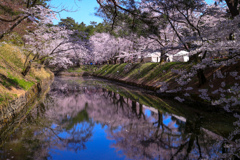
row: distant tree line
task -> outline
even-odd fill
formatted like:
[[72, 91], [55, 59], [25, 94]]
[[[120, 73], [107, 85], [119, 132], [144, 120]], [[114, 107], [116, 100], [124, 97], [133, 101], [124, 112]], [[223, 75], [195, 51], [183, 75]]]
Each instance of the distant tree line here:
[[79, 23], [74, 20], [73, 18], [69, 17], [68, 17], [64, 19], [60, 19], [60, 23], [59, 21], [58, 26], [62, 27], [66, 27], [66, 29], [72, 30], [76, 30], [80, 32], [85, 32], [87, 35], [88, 40], [94, 33], [105, 33], [109, 31], [111, 29], [109, 24], [105, 21], [101, 23], [99, 23], [92, 21], [91, 20], [90, 25], [87, 25], [83, 22]]

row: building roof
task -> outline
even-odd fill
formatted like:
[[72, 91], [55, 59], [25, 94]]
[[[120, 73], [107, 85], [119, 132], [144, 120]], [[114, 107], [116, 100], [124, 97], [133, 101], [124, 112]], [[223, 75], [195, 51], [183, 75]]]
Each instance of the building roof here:
[[189, 52], [183, 50], [181, 51], [180, 51], [177, 53], [172, 56], [188, 56], [189, 54]]
[[160, 57], [161, 56], [161, 52], [151, 52], [153, 53], [149, 53], [145, 56], [143, 57], [156, 57], [156, 56]]

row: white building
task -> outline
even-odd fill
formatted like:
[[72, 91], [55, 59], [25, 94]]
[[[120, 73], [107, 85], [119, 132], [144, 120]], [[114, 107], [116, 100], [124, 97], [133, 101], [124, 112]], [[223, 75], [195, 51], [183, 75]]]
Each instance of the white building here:
[[184, 52], [183, 50], [173, 55], [172, 56], [172, 62], [188, 62], [189, 60], [189, 52], [185, 51]]
[[[145, 57], [144, 55], [143, 62], [160, 62], [161, 52], [154, 52], [152, 53], [148, 53]], [[138, 56], [138, 62], [141, 62], [141, 56]]]

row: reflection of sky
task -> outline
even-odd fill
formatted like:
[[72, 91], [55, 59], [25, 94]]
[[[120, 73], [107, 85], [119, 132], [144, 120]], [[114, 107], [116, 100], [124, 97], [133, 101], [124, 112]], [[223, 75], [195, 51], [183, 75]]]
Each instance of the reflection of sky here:
[[53, 129], [54, 129], [58, 126], [56, 124], [52, 124], [51, 127]]
[[[163, 115], [163, 122], [166, 126], [170, 125], [168, 124], [172, 122], [172, 116], [168, 115]], [[157, 113], [150, 111], [152, 110], [146, 109], [144, 111], [145, 116], [149, 118], [150, 116], [151, 118], [152, 113], [157, 114]], [[173, 126], [174, 128], [178, 128], [179, 124], [178, 126], [175, 122]], [[157, 121], [154, 117], [153, 119], [152, 117], [151, 122], [156, 122]]]
[[151, 111], [147, 109], [145, 109], [145, 113], [144, 113], [146, 117], [150, 117], [151, 115]]
[[171, 121], [171, 116], [163, 116], [163, 122], [167, 127]]
[[[104, 127], [103, 128], [101, 124], [95, 124], [95, 126], [93, 131], [93, 135], [88, 142], [85, 143], [87, 149], [75, 152], [70, 150], [63, 150], [55, 149], [51, 148], [49, 153], [52, 157], [48, 159], [67, 160], [87, 159], [94, 160], [112, 160], [125, 159], [125, 157], [121, 156], [119, 151], [117, 154], [115, 149], [110, 147], [112, 143], [116, 143], [114, 142], [116, 141], [107, 139], [107, 135], [104, 131], [108, 128], [106, 126]], [[68, 135], [64, 132], [60, 134], [61, 137], [65, 135], [66, 136]]]

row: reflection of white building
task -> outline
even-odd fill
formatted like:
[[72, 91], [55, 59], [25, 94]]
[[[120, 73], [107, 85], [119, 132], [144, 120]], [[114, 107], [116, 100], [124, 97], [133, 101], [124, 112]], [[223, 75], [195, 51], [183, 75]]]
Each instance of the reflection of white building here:
[[[144, 108], [150, 110], [150, 111], [155, 113], [158, 114], [158, 109], [151, 107], [143, 105]], [[186, 122], [186, 118], [182, 117], [183, 116], [178, 116], [174, 114], [171, 114], [171, 116], [172, 116], [179, 120], [183, 122]]]
[[189, 52], [185, 51], [181, 51], [177, 53], [172, 56], [172, 62], [188, 62], [189, 60]]
[[[145, 56], [143, 58], [143, 62], [160, 62], [161, 52], [152, 52], [154, 53], [149, 53]], [[138, 56], [138, 62], [141, 62], [141, 56]]]

